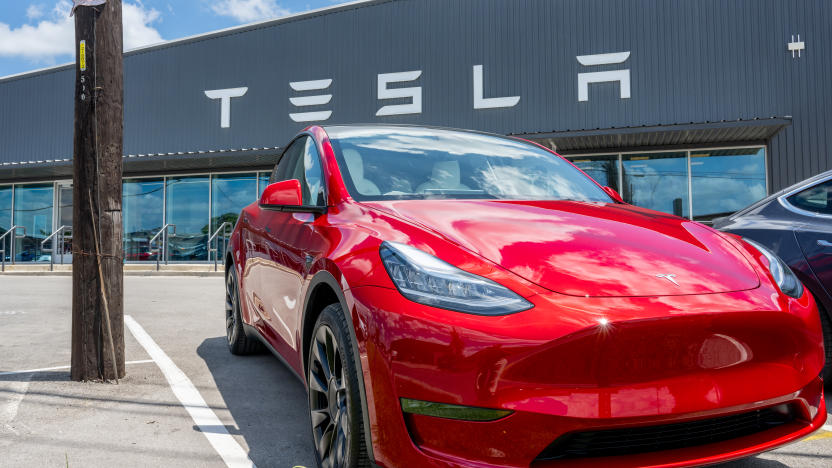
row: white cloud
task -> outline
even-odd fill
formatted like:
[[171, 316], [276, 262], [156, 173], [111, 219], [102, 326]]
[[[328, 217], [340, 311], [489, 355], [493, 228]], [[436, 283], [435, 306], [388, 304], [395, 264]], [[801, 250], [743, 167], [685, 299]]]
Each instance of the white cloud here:
[[124, 49], [127, 50], [146, 45], [162, 42], [163, 40], [160, 33], [151, 25], [159, 20], [161, 16], [160, 12], [152, 8], [145, 8], [140, 1], [134, 4], [125, 2], [122, 7], [124, 36]]
[[278, 5], [276, 0], [217, 0], [211, 7], [214, 12], [219, 15], [231, 17], [240, 22], [251, 22], [276, 17], [285, 16], [291, 13], [289, 10]]
[[[53, 64], [58, 58], [66, 59], [74, 55], [74, 17], [69, 17], [71, 3], [67, 0], [60, 0], [54, 6], [50, 13], [40, 21], [24, 24], [16, 29], [0, 21], [0, 57], [9, 58], [21, 58], [37, 63]], [[161, 16], [157, 10], [146, 7], [139, 1], [134, 3], [128, 2], [123, 3], [124, 49], [130, 49], [145, 45], [161, 42], [163, 39], [153, 25]]]
[[26, 13], [27, 18], [31, 20], [38, 19], [44, 15], [43, 6], [42, 4], [32, 4], [27, 8]]

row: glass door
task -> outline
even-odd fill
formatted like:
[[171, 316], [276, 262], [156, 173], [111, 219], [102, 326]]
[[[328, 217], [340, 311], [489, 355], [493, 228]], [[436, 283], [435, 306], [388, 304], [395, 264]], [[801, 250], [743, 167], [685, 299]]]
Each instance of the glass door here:
[[15, 185], [14, 190], [14, 224], [25, 228], [25, 236], [16, 239], [15, 260], [23, 262], [40, 261], [49, 261], [49, 258], [44, 256], [40, 243], [53, 232], [54, 190], [54, 184], [50, 183]]
[[176, 226], [176, 236], [169, 237], [168, 252], [169, 260], [176, 261], [208, 261], [207, 246], [210, 216], [209, 205], [210, 182], [208, 176], [187, 176], [185, 177], [167, 177], [166, 182], [166, 223]]
[[73, 186], [71, 181], [59, 181], [56, 185], [56, 212], [55, 216], [56, 222], [53, 231], [65, 225], [66, 229], [53, 238], [51, 249], [53, 253], [55, 263], [72, 263], [72, 240], [73, 206]]
[[150, 261], [155, 259], [157, 252], [150, 247], [149, 240], [164, 226], [164, 178], [147, 178], [127, 179], [123, 180], [123, 200], [122, 205], [124, 225], [124, 252], [126, 261]]
[[[0, 186], [0, 236], [3, 236], [11, 226], [12, 216], [12, 191], [13, 189], [11, 185]], [[0, 250], [5, 250], [5, 253], [4, 254], [7, 262], [11, 261], [11, 245], [12, 239], [6, 237], [4, 241], [0, 241]], [[5, 241], [5, 249], [4, 248], [4, 243]]]

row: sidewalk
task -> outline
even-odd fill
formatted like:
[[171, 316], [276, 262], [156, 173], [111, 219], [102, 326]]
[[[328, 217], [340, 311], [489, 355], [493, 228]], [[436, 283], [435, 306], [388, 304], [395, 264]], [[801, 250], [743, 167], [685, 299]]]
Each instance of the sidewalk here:
[[[213, 263], [173, 264], [161, 264], [158, 271], [155, 263], [148, 263], [134, 264], [130, 263], [124, 265], [124, 276], [197, 276], [201, 277], [224, 276], [223, 265], [219, 264], [216, 271]], [[7, 263], [4, 271], [0, 273], [0, 278], [4, 275], [13, 276], [71, 276], [72, 264], [57, 264], [51, 267], [49, 263], [19, 263], [14, 265]]]

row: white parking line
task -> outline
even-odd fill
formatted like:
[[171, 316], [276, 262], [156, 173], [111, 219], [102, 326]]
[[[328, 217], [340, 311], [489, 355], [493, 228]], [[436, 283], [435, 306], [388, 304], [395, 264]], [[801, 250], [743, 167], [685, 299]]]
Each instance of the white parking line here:
[[30, 375], [19, 381], [9, 382], [3, 385], [7, 388], [9, 396], [0, 400], [1, 403], [5, 400], [4, 404], [0, 405], [0, 431], [5, 430], [12, 432], [17, 433], [9, 424], [14, 420], [17, 415], [20, 405], [28, 389], [31, 377]]
[[214, 412], [210, 409], [201, 395], [187, 376], [175, 364], [144, 329], [129, 315], [124, 315], [124, 322], [133, 335], [155, 362], [163, 373], [175, 395], [212, 446], [230, 468], [255, 468], [254, 464], [240, 445], [230, 434]]
[[[8, 375], [25, 374], [44, 372], [59, 370], [69, 369], [72, 367], [67, 365], [68, 366], [60, 366], [45, 368], [14, 371], [6, 371], [0, 372], [0, 376]], [[124, 363], [127, 365], [149, 363], [156, 362], [151, 359], [149, 360], [142, 360], [128, 361]]]

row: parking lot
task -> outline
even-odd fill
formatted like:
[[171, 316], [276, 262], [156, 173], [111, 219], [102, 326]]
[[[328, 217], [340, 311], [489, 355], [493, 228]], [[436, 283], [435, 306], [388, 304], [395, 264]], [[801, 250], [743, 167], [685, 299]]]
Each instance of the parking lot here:
[[[303, 385], [273, 356], [236, 357], [227, 352], [224, 334], [222, 278], [172, 277], [125, 277], [125, 314], [131, 316], [133, 324], [125, 333], [127, 377], [117, 385], [70, 382], [71, 278], [0, 276], [0, 467], [22, 467], [245, 466], [249, 461], [261, 467], [314, 467]], [[832, 465], [832, 431], [820, 431], [803, 441], [757, 457], [725, 465], [731, 468], [819, 467]], [[172, 388], [165, 374], [180, 378]]]

